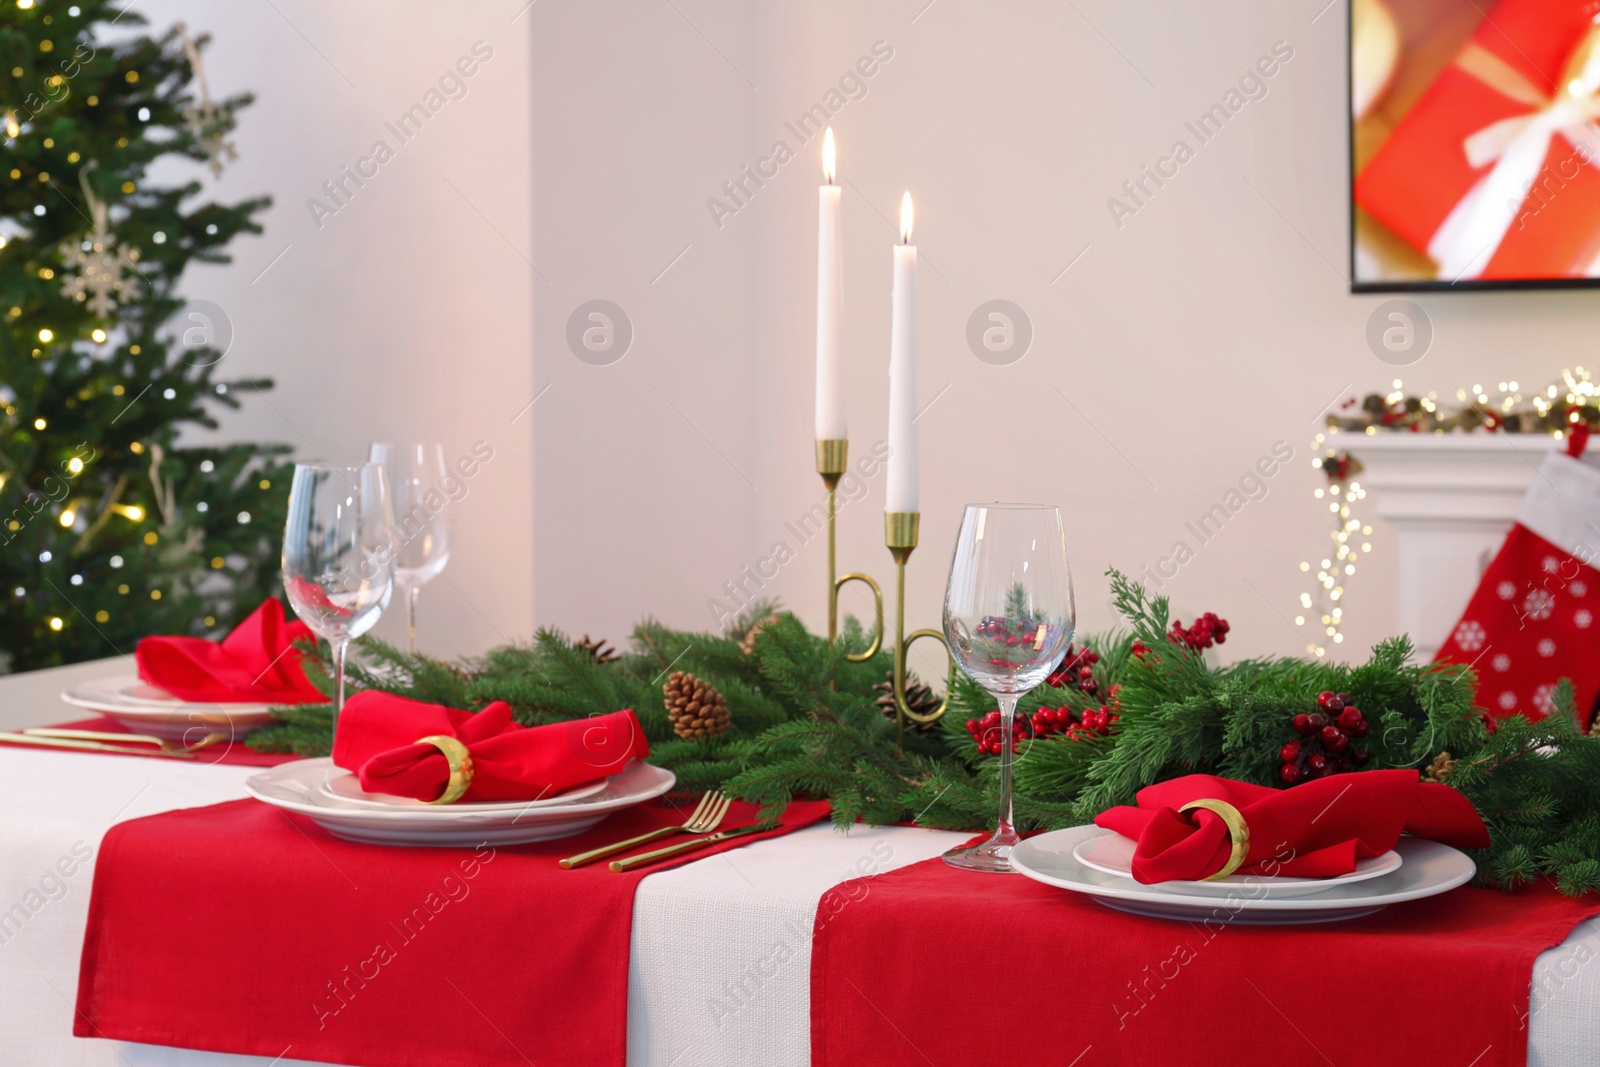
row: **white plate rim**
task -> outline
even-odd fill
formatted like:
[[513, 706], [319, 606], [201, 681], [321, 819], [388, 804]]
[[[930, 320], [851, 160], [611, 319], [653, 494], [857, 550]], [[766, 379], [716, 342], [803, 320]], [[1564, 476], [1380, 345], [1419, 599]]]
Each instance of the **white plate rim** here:
[[[1348, 885], [1393, 873], [1403, 865], [1403, 857], [1392, 848], [1379, 856], [1358, 860], [1356, 870], [1343, 875], [1322, 878], [1301, 876], [1244, 875], [1236, 874], [1217, 881], [1172, 880], [1147, 886], [1172, 892], [1221, 897], [1226, 898], [1238, 886], [1259, 886], [1278, 891], [1282, 897], [1307, 894], [1338, 886]], [[1102, 835], [1086, 835], [1072, 850], [1072, 858], [1084, 866], [1120, 879], [1134, 881], [1131, 871], [1111, 867], [1080, 854], [1082, 850], [1105, 838], [1116, 837], [1128, 843], [1127, 853], [1131, 854], [1137, 843], [1118, 832], [1102, 828]]]
[[70, 687], [61, 692], [61, 700], [71, 705], [109, 714], [122, 714], [156, 720], [182, 715], [199, 714], [225, 715], [238, 718], [255, 717], [270, 719], [271, 704], [258, 702], [248, 703], [187, 702], [179, 701], [169, 704], [132, 702], [122, 695], [121, 689], [137, 681], [136, 676], [121, 676], [113, 678], [103, 678]]
[[[428, 806], [398, 810], [369, 809], [300, 800], [271, 792], [284, 779], [292, 780], [302, 775], [316, 775], [318, 780], [301, 783], [309, 798], [327, 799], [320, 791], [320, 779], [333, 764], [330, 756], [286, 762], [246, 778], [244, 785], [246, 792], [262, 802], [317, 819], [443, 827], [462, 822], [492, 823], [510, 816], [522, 819], [521, 809], [498, 812], [477, 812], [454, 810], [449, 806]], [[576, 819], [593, 814], [602, 814], [643, 803], [668, 792], [677, 781], [673, 771], [639, 760], [608, 781], [608, 788], [631, 776], [652, 776], [655, 781], [631, 787], [635, 791], [597, 801], [584, 801], [553, 808], [526, 809], [527, 818], [534, 821]]]
[[[1395, 846], [1405, 863], [1387, 879], [1427, 878], [1408, 888], [1391, 887], [1385, 892], [1373, 892], [1384, 880], [1332, 887], [1309, 896], [1290, 897], [1196, 896], [1174, 893], [1132, 883], [1132, 887], [1088, 880], [1064, 878], [1035, 867], [1046, 845], [1068, 849], [1064, 858], [1089, 876], [1112, 879], [1084, 866], [1070, 856], [1070, 850], [1081, 838], [1103, 831], [1092, 823], [1029, 837], [1012, 849], [1010, 860], [1017, 871], [1042, 883], [1091, 896], [1160, 904], [1164, 906], [1185, 905], [1201, 910], [1218, 908], [1219, 903], [1239, 901], [1241, 907], [1275, 911], [1322, 911], [1382, 906], [1430, 897], [1469, 882], [1476, 872], [1475, 863], [1464, 853], [1440, 842], [1405, 836]], [[1424, 869], [1436, 861], [1450, 864], [1451, 873], [1427, 876]]]
[[[430, 805], [423, 801], [412, 798], [394, 796], [386, 800], [366, 799], [372, 796], [384, 796], [384, 794], [371, 794], [359, 789], [359, 779], [356, 774], [342, 768], [332, 767], [324, 775], [318, 791], [342, 806], [358, 806], [365, 809], [383, 811], [399, 811], [408, 813], [433, 812], [446, 808], [459, 812], [490, 812], [547, 809], [566, 807], [603, 792], [609, 784], [610, 777], [586, 784], [547, 798], [525, 801], [460, 802], [449, 805]], [[357, 790], [365, 795], [359, 797], [343, 795], [333, 789], [332, 782], [349, 778], [357, 783]]]

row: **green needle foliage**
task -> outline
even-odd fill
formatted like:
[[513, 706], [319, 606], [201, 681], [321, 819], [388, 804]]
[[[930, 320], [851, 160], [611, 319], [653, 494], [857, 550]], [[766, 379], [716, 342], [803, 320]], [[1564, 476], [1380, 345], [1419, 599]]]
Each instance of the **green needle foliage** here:
[[166, 186], [147, 178], [153, 168], [210, 161], [249, 97], [218, 101], [208, 110], [198, 96], [181, 35], [175, 27], [158, 38], [130, 32], [145, 21], [122, 2], [0, 4], [0, 402], [0, 597], [0, 667], [35, 668], [130, 651], [143, 633], [216, 633], [236, 622], [277, 589], [277, 559], [290, 473], [281, 446], [194, 447], [178, 443], [184, 426], [216, 427], [216, 408], [238, 408], [240, 395], [271, 387], [269, 379], [226, 380], [216, 375], [223, 353], [210, 345], [214, 323], [175, 317], [185, 303], [176, 289], [189, 262], [227, 263], [226, 247], [238, 234], [261, 232], [253, 218], [269, 204], [264, 198], [228, 205], [198, 201], [199, 181]]
[[[1554, 712], [1537, 723], [1512, 716], [1492, 731], [1473, 704], [1474, 676], [1466, 667], [1407, 664], [1412, 646], [1402, 637], [1379, 644], [1365, 664], [1347, 665], [1282, 658], [1213, 666], [1203, 655], [1169, 639], [1168, 604], [1113, 570], [1111, 587], [1128, 632], [1090, 639], [1102, 692], [1120, 714], [1109, 735], [1074, 740], [1060, 735], [1022, 742], [1016, 761], [1016, 817], [1023, 828], [1057, 828], [1082, 824], [1110, 805], [1132, 803], [1139, 788], [1170, 777], [1207, 772], [1280, 788], [1278, 751], [1293, 734], [1292, 717], [1312, 709], [1321, 690], [1345, 691], [1369, 716], [1371, 768], [1426, 768], [1447, 751], [1456, 761], [1445, 779], [1472, 799], [1489, 827], [1493, 845], [1476, 856], [1480, 883], [1508, 889], [1545, 877], [1571, 895], [1600, 889], [1600, 741], [1577, 728], [1570, 684], [1557, 690]], [[785, 614], [759, 630], [748, 652], [727, 636], [675, 631], [648, 620], [634, 629], [631, 652], [605, 664], [555, 630], [541, 631], [531, 645], [500, 647], [481, 659], [451, 665], [368, 641], [351, 683], [456, 707], [479, 708], [495, 698], [511, 702], [517, 720], [529, 726], [633, 708], [652, 743], [651, 761], [673, 768], [686, 792], [720, 787], [774, 812], [793, 797], [827, 797], [841, 828], [860, 820], [976, 830], [993, 824], [998, 761], [978, 753], [963, 724], [993, 708], [992, 698], [966, 678], [957, 679], [948, 715], [930, 732], [908, 731], [904, 750], [896, 745], [894, 724], [874, 703], [893, 662], [888, 652], [856, 665], [844, 657], [867, 645], [860, 626], [850, 619], [836, 647]], [[733, 716], [729, 733], [703, 741], [676, 738], [664, 708], [661, 686], [672, 670], [689, 671], [723, 692]], [[285, 710], [285, 723], [251, 735], [250, 744], [264, 750], [326, 755], [330, 732], [327, 706]], [[1041, 707], [1096, 708], [1102, 698], [1044, 685], [1023, 699], [1019, 716]], [[773, 609], [755, 604], [731, 629], [742, 634]], [[326, 690], [326, 665], [312, 670]]]

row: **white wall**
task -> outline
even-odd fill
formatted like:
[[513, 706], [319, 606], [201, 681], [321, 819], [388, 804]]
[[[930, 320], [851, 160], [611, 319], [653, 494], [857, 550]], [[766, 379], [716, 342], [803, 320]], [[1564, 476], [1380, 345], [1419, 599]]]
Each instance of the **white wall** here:
[[[1086, 629], [1111, 625], [1103, 569], [1152, 565], [1280, 439], [1296, 458], [1166, 585], [1184, 619], [1211, 609], [1233, 620], [1229, 654], [1299, 653], [1306, 639], [1292, 625], [1302, 560], [1322, 557], [1328, 529], [1308, 446], [1329, 403], [1353, 391], [1386, 388], [1396, 374], [1365, 347], [1365, 320], [1381, 298], [1347, 293], [1345, 5], [1102, 0], [1006, 2], [613, 3], [536, 5], [533, 9], [537, 260], [553, 283], [536, 285], [536, 369], [552, 408], [539, 407], [535, 557], [539, 620], [616, 635], [645, 612], [682, 625], [711, 625], [706, 600], [787, 535], [783, 525], [821, 497], [811, 447], [816, 141], [719, 228], [704, 201], [787, 133], [782, 123], [808, 108], [878, 39], [895, 55], [834, 118], [844, 178], [851, 438], [857, 455], [885, 433], [891, 219], [903, 189], [917, 199], [923, 404], [950, 387], [923, 416], [923, 544], [912, 560], [909, 623], [934, 626], [961, 504], [974, 499], [1044, 499], [1064, 506]], [[1420, 296], [1438, 331], [1432, 352], [1403, 376], [1421, 390], [1515, 378], [1541, 382], [1584, 355], [1594, 293]], [[1279, 40], [1294, 52], [1267, 88], [1119, 229], [1105, 203], [1170, 145]], [[1346, 654], [1357, 655], [1393, 629], [1393, 539], [1379, 524], [1374, 551], [1348, 585]], [[640, 339], [618, 365], [580, 365], [561, 340], [571, 308], [601, 293], [628, 309]], [[981, 364], [963, 340], [968, 315], [992, 297], [1021, 304], [1037, 331], [1031, 352], [1013, 367]], [[882, 542], [883, 478], [841, 517], [841, 567], [893, 576]], [[823, 620], [825, 549], [813, 543], [767, 587], [816, 626]], [[650, 281], [686, 244], [693, 247], [659, 282]]]
[[[450, 4], [393, 0], [379, 6], [294, 0], [261, 3], [143, 0], [136, 7], [159, 33], [179, 18], [214, 37], [206, 56], [210, 83], [218, 97], [251, 90], [258, 101], [242, 113], [236, 140], [241, 159], [204, 193], [226, 201], [266, 193], [274, 198], [262, 237], [237, 240], [233, 265], [195, 269], [184, 293], [221, 305], [232, 319], [236, 341], [219, 370], [242, 377], [271, 375], [279, 388], [224, 419], [227, 437], [289, 442], [301, 458], [362, 462], [371, 439], [436, 438], [456, 457], [480, 439], [494, 446], [494, 458], [472, 482], [459, 514], [457, 548], [449, 569], [423, 593], [419, 640], [429, 649], [472, 653], [532, 630], [532, 433], [529, 417], [511, 420], [533, 395], [529, 355], [532, 332], [528, 17], [513, 21], [526, 0]], [[465, 83], [467, 95], [447, 103], [404, 145], [384, 126], [412, 106], [479, 40], [493, 53]], [[306, 202], [383, 140], [394, 150], [394, 158], [319, 227]], [[397, 601], [377, 633], [403, 641], [403, 614]]]
[[[211, 77], [220, 88], [257, 90], [224, 193], [278, 196], [267, 233], [198, 291], [230, 309], [239, 327], [238, 370], [276, 374], [281, 390], [229, 429], [350, 455], [374, 435], [427, 424], [452, 443], [489, 436], [498, 455], [464, 514], [461, 550], [424, 616], [424, 641], [443, 650], [474, 650], [542, 623], [619, 639], [639, 615], [709, 628], [708, 601], [783, 538], [800, 551], [766, 589], [821, 626], [825, 559], [819, 543], [801, 549], [783, 525], [821, 498], [811, 445], [817, 149], [784, 130], [881, 39], [895, 54], [834, 118], [845, 185], [850, 429], [857, 456], [885, 433], [890, 221], [902, 189], [917, 198], [923, 403], [923, 543], [912, 561], [909, 622], [934, 626], [960, 505], [972, 499], [1045, 499], [1065, 508], [1086, 629], [1110, 625], [1103, 568], [1151, 565], [1279, 439], [1296, 459], [1166, 586], [1184, 617], [1212, 609], [1233, 620], [1230, 654], [1300, 651], [1292, 606], [1327, 535], [1308, 447], [1326, 405], [1352, 391], [1386, 387], [1395, 374], [1365, 348], [1365, 319], [1382, 298], [1348, 295], [1344, 5], [1083, 0], [750, 3], [746, 0], [619, 0], [360, 5], [278, 0], [272, 5], [156, 0], [140, 6], [159, 22], [181, 13], [218, 32]], [[1595, 295], [1575, 293], [1421, 296], [1437, 330], [1433, 352], [1403, 375], [1411, 388], [1544, 380], [1585, 354]], [[348, 209], [315, 230], [303, 202], [479, 37], [497, 50], [464, 101], [450, 104]], [[1157, 157], [1279, 40], [1295, 55], [1215, 139], [1119, 228], [1105, 202]], [[1373, 554], [1349, 585], [1347, 652], [1358, 655], [1393, 627], [1392, 538], [1380, 525]], [[981, 364], [963, 339], [968, 315], [992, 297], [1021, 304], [1036, 329], [1032, 350], [1012, 367]], [[608, 367], [580, 363], [563, 337], [574, 307], [600, 297], [624, 307], [636, 332], [628, 355]], [[881, 540], [882, 477], [841, 515], [840, 568], [893, 574]], [[705, 202], [781, 138], [799, 155], [719, 228]], [[294, 248], [253, 287], [250, 279], [287, 243]], [[536, 394], [541, 399], [514, 427], [507, 420]]]

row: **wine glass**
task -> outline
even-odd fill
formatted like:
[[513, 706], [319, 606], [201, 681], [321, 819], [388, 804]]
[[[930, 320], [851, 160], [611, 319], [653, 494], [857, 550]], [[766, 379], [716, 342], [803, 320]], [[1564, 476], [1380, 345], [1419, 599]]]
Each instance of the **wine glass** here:
[[345, 699], [345, 661], [349, 641], [369, 631], [389, 604], [393, 589], [396, 550], [392, 515], [384, 468], [371, 463], [356, 468], [324, 464], [296, 464], [292, 482], [282, 555], [282, 575], [289, 599], [298, 617], [332, 646], [336, 671], [335, 730]]
[[998, 700], [1001, 716], [999, 821], [993, 836], [984, 843], [944, 853], [945, 862], [960, 868], [990, 872], [1011, 872], [1010, 851], [1020, 839], [1014, 830], [1012, 804], [1013, 720], [1019, 697], [1041, 683], [1063, 659], [1075, 632], [1075, 603], [1062, 523], [1056, 506], [1000, 503], [966, 507], [955, 549], [943, 611], [943, 627], [953, 656], [964, 672]]
[[437, 444], [380, 442], [371, 444], [368, 461], [385, 467], [394, 513], [398, 551], [394, 581], [406, 597], [408, 622], [408, 651], [416, 652], [416, 616], [421, 587], [442, 572], [448, 561], [454, 525], [454, 502], [463, 484], [446, 466], [442, 447]]

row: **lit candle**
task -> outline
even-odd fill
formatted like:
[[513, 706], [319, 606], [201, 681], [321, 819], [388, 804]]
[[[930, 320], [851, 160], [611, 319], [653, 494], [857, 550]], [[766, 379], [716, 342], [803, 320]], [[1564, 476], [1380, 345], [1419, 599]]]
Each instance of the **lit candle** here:
[[889, 443], [891, 450], [888, 460], [886, 512], [915, 512], [919, 510], [918, 444], [916, 425], [916, 340], [915, 321], [917, 249], [910, 242], [912, 226], [912, 202], [908, 191], [904, 196], [901, 211], [901, 244], [894, 246], [890, 366]]
[[841, 188], [835, 184], [836, 165], [833, 132], [827, 128], [823, 145], [823, 166], [826, 182], [819, 190], [815, 431], [818, 440], [839, 440], [847, 437], [842, 376], [842, 306], [843, 302]]

